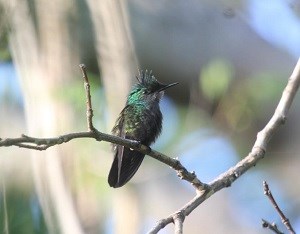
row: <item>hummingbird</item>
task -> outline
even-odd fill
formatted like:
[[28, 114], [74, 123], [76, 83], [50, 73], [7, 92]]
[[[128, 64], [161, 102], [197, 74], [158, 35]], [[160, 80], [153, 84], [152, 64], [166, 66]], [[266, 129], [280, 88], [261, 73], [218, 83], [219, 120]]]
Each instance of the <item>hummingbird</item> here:
[[[146, 71], [140, 71], [138, 76], [136, 76], [138, 82], [134, 85], [127, 98], [126, 104], [124, 108], [121, 112], [112, 130], [112, 134], [124, 138], [138, 141], [142, 144], [149, 146], [155, 141], [161, 132], [162, 128], [162, 121], [163, 117], [159, 107], [159, 103], [164, 94], [165, 90], [173, 86], [178, 84], [178, 82], [169, 84], [164, 84], [159, 82], [152, 73], [152, 71]], [[145, 156], [144, 154], [135, 150], [125, 147], [121, 145], [113, 144], [114, 158], [108, 177], [108, 182], [111, 187], [117, 188], [122, 186], [128, 182], [134, 175], [140, 166]]]

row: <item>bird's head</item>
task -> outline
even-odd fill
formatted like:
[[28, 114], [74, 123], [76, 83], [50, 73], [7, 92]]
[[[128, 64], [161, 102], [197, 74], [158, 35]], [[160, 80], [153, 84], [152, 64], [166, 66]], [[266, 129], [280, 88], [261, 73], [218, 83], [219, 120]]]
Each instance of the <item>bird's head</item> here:
[[178, 84], [178, 82], [169, 84], [163, 84], [158, 81], [152, 73], [152, 71], [148, 71], [146, 70], [144, 71], [140, 71], [138, 76], [136, 77], [138, 81], [138, 83], [134, 85], [128, 97], [128, 101], [127, 102], [128, 104], [143, 103], [147, 104], [148, 103], [157, 102], [157, 104], [163, 95], [165, 90], [173, 86]]

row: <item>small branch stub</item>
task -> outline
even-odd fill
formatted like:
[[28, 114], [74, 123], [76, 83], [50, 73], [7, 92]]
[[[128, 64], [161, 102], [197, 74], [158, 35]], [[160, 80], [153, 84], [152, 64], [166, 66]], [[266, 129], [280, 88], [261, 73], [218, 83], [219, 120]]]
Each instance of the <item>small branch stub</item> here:
[[87, 74], [85, 65], [84, 64], [80, 64], [79, 66], [81, 70], [83, 76], [84, 82], [85, 91], [86, 95], [86, 104], [87, 114], [86, 112], [87, 118], [87, 122], [88, 130], [90, 131], [94, 131], [94, 128], [92, 120], [93, 116], [93, 112], [91, 98], [90, 90], [90, 86]]
[[274, 233], [279, 234], [284, 234], [284, 233], [280, 231], [275, 223], [272, 223], [272, 224], [267, 221], [263, 219], [262, 220], [262, 227], [265, 228], [272, 230]]

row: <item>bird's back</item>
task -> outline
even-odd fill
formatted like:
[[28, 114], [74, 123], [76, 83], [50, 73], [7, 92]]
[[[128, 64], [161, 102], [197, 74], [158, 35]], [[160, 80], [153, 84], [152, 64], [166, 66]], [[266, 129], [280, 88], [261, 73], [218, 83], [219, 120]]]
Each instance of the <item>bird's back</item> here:
[[[162, 115], [159, 109], [159, 106], [155, 107], [146, 108], [142, 109], [142, 106], [134, 105], [127, 105], [123, 110], [120, 115], [114, 128], [113, 129], [113, 133], [118, 136], [128, 139], [136, 140], [148, 146], [153, 143], [161, 131], [162, 125]], [[114, 149], [115, 153], [114, 160], [109, 174], [108, 181], [111, 187], [121, 187], [131, 179], [136, 172], [140, 166], [143, 160], [145, 155], [137, 151], [129, 149], [123, 146], [119, 145], [114, 145]]]

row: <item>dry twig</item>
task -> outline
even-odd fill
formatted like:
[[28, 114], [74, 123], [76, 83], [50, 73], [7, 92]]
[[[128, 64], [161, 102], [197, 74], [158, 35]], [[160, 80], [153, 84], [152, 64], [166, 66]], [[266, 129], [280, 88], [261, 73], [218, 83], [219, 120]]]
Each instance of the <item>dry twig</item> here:
[[273, 231], [274, 233], [279, 234], [284, 234], [284, 233], [280, 231], [275, 223], [272, 223], [272, 224], [267, 221], [263, 219], [262, 220], [262, 227], [265, 228], [266, 228]]
[[[197, 191], [197, 195], [190, 201], [184, 206], [176, 212], [187, 216], [198, 206], [212, 195], [223, 188], [231, 186], [232, 183], [252, 167], [255, 166], [258, 161], [264, 157], [266, 150], [267, 145], [269, 141], [275, 132], [285, 121], [287, 117], [288, 111], [294, 98], [299, 86], [300, 82], [300, 58], [295, 67], [293, 72], [288, 81], [287, 85], [283, 91], [282, 96], [276, 109], [274, 114], [266, 126], [258, 133], [257, 138], [251, 151], [248, 155], [234, 166], [224, 173], [220, 175], [216, 179], [211, 182], [203, 189]], [[163, 228], [168, 224], [174, 221], [174, 214], [172, 214], [166, 218], [159, 221], [156, 225], [149, 233], [153, 234], [156, 233]]]
[[[291, 234], [295, 234], [295, 232], [289, 220], [283, 213], [275, 200], [269, 187], [266, 181], [263, 181], [264, 193], [269, 199], [275, 209], [279, 215], [283, 224], [285, 225], [287, 229]], [[274, 226], [277, 228], [276, 224], [271, 225]], [[264, 221], [267, 223], [269, 223], [265, 221], [266, 220], [262, 220]]]
[[84, 84], [86, 96], [86, 109], [87, 122], [88, 130], [90, 131], [94, 131], [94, 127], [92, 121], [93, 116], [93, 112], [91, 98], [90, 90], [90, 86], [88, 78], [86, 71], [86, 68], [84, 64], [80, 64], [79, 66], [82, 72], [82, 75], [84, 80]]

